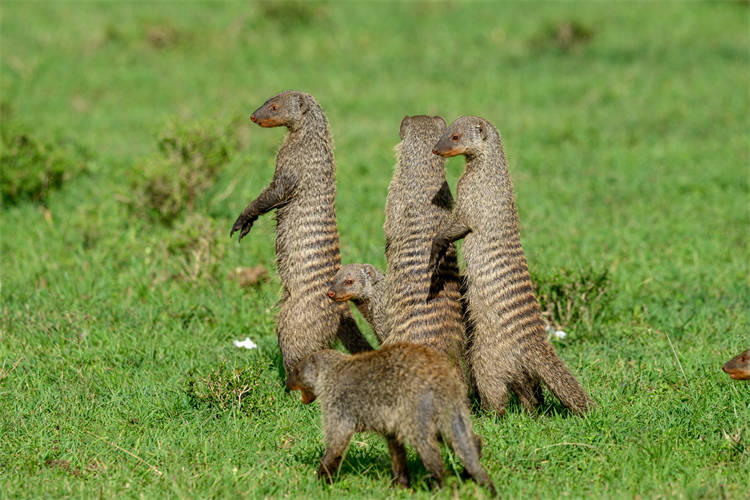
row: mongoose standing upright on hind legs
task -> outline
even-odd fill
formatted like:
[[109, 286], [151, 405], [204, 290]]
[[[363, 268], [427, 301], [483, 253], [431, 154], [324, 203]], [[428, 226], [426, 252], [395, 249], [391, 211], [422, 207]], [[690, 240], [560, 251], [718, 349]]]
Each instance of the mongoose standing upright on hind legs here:
[[355, 432], [373, 431], [381, 434], [386, 438], [391, 456], [395, 483], [407, 487], [409, 483], [404, 442], [414, 447], [430, 474], [439, 482], [443, 476], [444, 465], [438, 442], [439, 434], [452, 447], [468, 472], [478, 483], [487, 487], [494, 493], [494, 486], [480, 462], [481, 448], [480, 441], [473, 431], [465, 386], [458, 370], [444, 355], [424, 346], [405, 343], [385, 346], [376, 351], [349, 356], [334, 350], [324, 350], [311, 354], [295, 367], [287, 379], [287, 387], [291, 390], [302, 390], [302, 403], [309, 404], [319, 396], [326, 443], [326, 448], [318, 473], [319, 477], [331, 481], [339, 467], [341, 458]]
[[474, 116], [464, 116], [452, 123], [433, 149], [434, 153], [444, 157], [466, 155], [465, 171], [458, 182], [456, 204], [450, 219], [443, 225], [434, 238], [429, 267], [435, 271], [440, 258], [451, 242], [464, 238], [463, 253], [466, 261], [467, 297], [469, 315], [474, 328], [468, 357], [483, 405], [504, 415], [509, 388], [515, 390], [521, 403], [529, 410], [538, 405], [538, 394], [533, 385], [538, 376], [559, 400], [575, 414], [580, 415], [593, 408], [594, 404], [557, 354], [547, 339], [537, 300], [534, 295], [527, 264], [520, 240], [517, 213], [512, 186], [499, 133], [488, 121]]
[[343, 265], [334, 277], [332, 285], [328, 292], [329, 298], [337, 302], [352, 301], [371, 326], [380, 343], [385, 340], [385, 297], [384, 293], [385, 275], [370, 264], [357, 264]]
[[341, 262], [338, 232], [335, 214], [335, 166], [332, 141], [326, 117], [319, 104], [311, 95], [294, 91], [287, 91], [272, 97], [252, 114], [251, 120], [263, 127], [285, 126], [289, 132], [277, 155], [275, 172], [270, 185], [243, 211], [234, 224], [231, 233], [240, 231], [240, 240], [250, 231], [255, 219], [273, 209], [277, 209], [276, 248], [277, 267], [283, 287], [277, 326], [278, 340], [286, 373], [300, 360], [312, 352], [329, 347], [337, 335], [351, 353], [372, 349], [359, 330], [346, 303], [334, 303], [325, 296]]
[[432, 154], [431, 150], [446, 128], [445, 120], [438, 116], [406, 116], [400, 124], [400, 136], [402, 140], [396, 148], [398, 162], [388, 190], [384, 229], [386, 240], [386, 256], [388, 264], [385, 283], [387, 334], [386, 343], [412, 342], [429, 346], [445, 354], [457, 364], [461, 364], [464, 356], [465, 336], [462, 319], [460, 284], [455, 250], [451, 245], [438, 273], [440, 288], [433, 300], [427, 301], [431, 283], [431, 275], [428, 268], [432, 239], [443, 221], [450, 216], [453, 200], [445, 176], [444, 159]]

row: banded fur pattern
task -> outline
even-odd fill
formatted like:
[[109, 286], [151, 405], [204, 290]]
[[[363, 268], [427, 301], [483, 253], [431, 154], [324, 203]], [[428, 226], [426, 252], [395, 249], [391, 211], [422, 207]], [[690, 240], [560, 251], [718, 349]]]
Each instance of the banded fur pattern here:
[[445, 129], [445, 121], [439, 117], [415, 116], [404, 118], [401, 127], [402, 142], [396, 147], [398, 162], [388, 192], [384, 230], [386, 237], [386, 253], [388, 268], [385, 280], [387, 338], [385, 344], [411, 342], [429, 346], [445, 354], [457, 364], [462, 363], [465, 340], [458, 269], [455, 248], [450, 248], [439, 272], [440, 288], [436, 296], [430, 297], [431, 277], [428, 267], [432, 240], [442, 222], [450, 216], [453, 200], [445, 177], [444, 160], [431, 152], [431, 148]]
[[593, 407], [593, 403], [556, 353], [547, 339], [520, 238], [516, 204], [500, 136], [494, 127], [483, 119], [475, 117], [462, 117], [452, 124], [435, 149], [446, 156], [466, 154], [466, 169], [458, 182], [456, 207], [450, 221], [446, 223], [450, 230], [441, 229], [441, 233], [451, 233], [445, 241], [453, 241], [465, 235], [463, 249], [466, 266], [466, 298], [472, 329], [468, 358], [483, 405], [500, 413], [504, 413], [510, 390], [515, 391], [522, 405], [530, 411], [538, 406], [541, 396], [539, 380], [543, 381], [558, 399], [574, 413], [581, 414]]

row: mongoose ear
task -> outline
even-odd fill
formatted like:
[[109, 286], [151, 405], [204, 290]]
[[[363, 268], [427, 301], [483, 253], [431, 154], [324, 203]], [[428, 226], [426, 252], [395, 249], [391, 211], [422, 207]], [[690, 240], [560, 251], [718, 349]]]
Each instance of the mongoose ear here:
[[435, 122], [442, 125], [443, 128], [447, 127], [447, 124], [444, 118], [436, 115], [432, 117]]
[[376, 274], [375, 272], [375, 268], [371, 265], [370, 264], [366, 264], [365, 266], [365, 270], [371, 279], [374, 279]]
[[401, 139], [404, 139], [407, 128], [407, 126], [410, 117], [407, 114], [401, 121], [399, 134]]
[[303, 95], [298, 95], [297, 97], [300, 110], [303, 114], [307, 112], [309, 108], [305, 98]]
[[486, 140], [486, 131], [484, 126], [480, 120], [477, 125], [477, 129], [479, 133], [482, 140]]

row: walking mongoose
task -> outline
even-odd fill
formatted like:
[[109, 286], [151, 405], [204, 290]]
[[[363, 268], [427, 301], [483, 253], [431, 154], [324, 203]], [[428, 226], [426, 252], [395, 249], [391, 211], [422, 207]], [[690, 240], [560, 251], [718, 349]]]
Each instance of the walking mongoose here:
[[353, 435], [357, 432], [373, 431], [383, 435], [388, 443], [395, 483], [407, 487], [409, 483], [404, 443], [413, 446], [432, 477], [440, 483], [445, 469], [437, 437], [451, 446], [475, 481], [494, 492], [494, 486], [480, 462], [481, 441], [473, 432], [465, 385], [457, 368], [442, 354], [428, 347], [407, 343], [384, 346], [377, 351], [348, 355], [332, 350], [324, 350], [311, 354], [295, 367], [287, 380], [289, 390], [302, 390], [302, 403], [309, 404], [319, 396], [326, 447], [318, 472], [318, 476], [330, 482], [338, 470], [341, 459]]
[[384, 295], [385, 275], [373, 266], [369, 264], [348, 264], [341, 267], [335, 276], [328, 295], [331, 300], [339, 302], [352, 301], [369, 324], [381, 344], [385, 339], [385, 304]]
[[466, 155], [465, 171], [458, 181], [456, 204], [451, 216], [440, 229], [434, 239], [430, 259], [430, 268], [434, 270], [451, 242], [464, 238], [463, 253], [466, 263], [466, 295], [473, 331], [468, 352], [469, 363], [484, 407], [504, 415], [510, 388], [515, 391], [522, 405], [531, 411], [539, 404], [538, 376], [561, 402], [575, 414], [580, 415], [593, 408], [594, 404], [547, 340], [543, 323], [520, 240], [517, 212], [512, 185], [499, 133], [487, 120], [473, 116], [464, 116], [452, 123], [434, 147], [434, 153], [443, 157]]
[[731, 378], [737, 380], [746, 380], [750, 379], [750, 349], [748, 349], [728, 361], [722, 366], [722, 370], [730, 375]]
[[271, 183], [253, 202], [248, 205], [233, 225], [231, 233], [240, 231], [240, 240], [249, 232], [254, 222], [261, 215], [276, 208], [276, 261], [283, 288], [277, 327], [278, 341], [286, 371], [311, 352], [329, 347], [337, 336], [351, 353], [372, 349], [357, 327], [347, 304], [332, 302], [325, 296], [341, 263], [338, 232], [335, 213], [335, 165], [332, 140], [326, 116], [318, 103], [311, 95], [294, 91], [287, 91], [272, 97], [252, 114], [251, 120], [263, 127], [286, 126], [289, 132], [277, 155], [275, 172]]
[[463, 364], [465, 337], [463, 325], [459, 274], [455, 250], [451, 244], [439, 270], [440, 289], [434, 298], [427, 300], [432, 279], [428, 267], [432, 240], [442, 222], [450, 216], [453, 200], [445, 176], [444, 159], [432, 154], [431, 149], [447, 127], [444, 118], [437, 116], [405, 116], [400, 125], [401, 142], [396, 146], [397, 165], [388, 189], [384, 229], [386, 241], [386, 255], [388, 266], [385, 281], [387, 336], [385, 343], [413, 342], [429, 346], [445, 354], [458, 364]]

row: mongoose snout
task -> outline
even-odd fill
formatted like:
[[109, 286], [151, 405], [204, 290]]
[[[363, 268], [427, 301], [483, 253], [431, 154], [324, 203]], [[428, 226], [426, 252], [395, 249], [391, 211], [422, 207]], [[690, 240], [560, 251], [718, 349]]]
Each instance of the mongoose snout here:
[[725, 363], [722, 367], [722, 370], [728, 374], [733, 380], [750, 380], [750, 348]]

